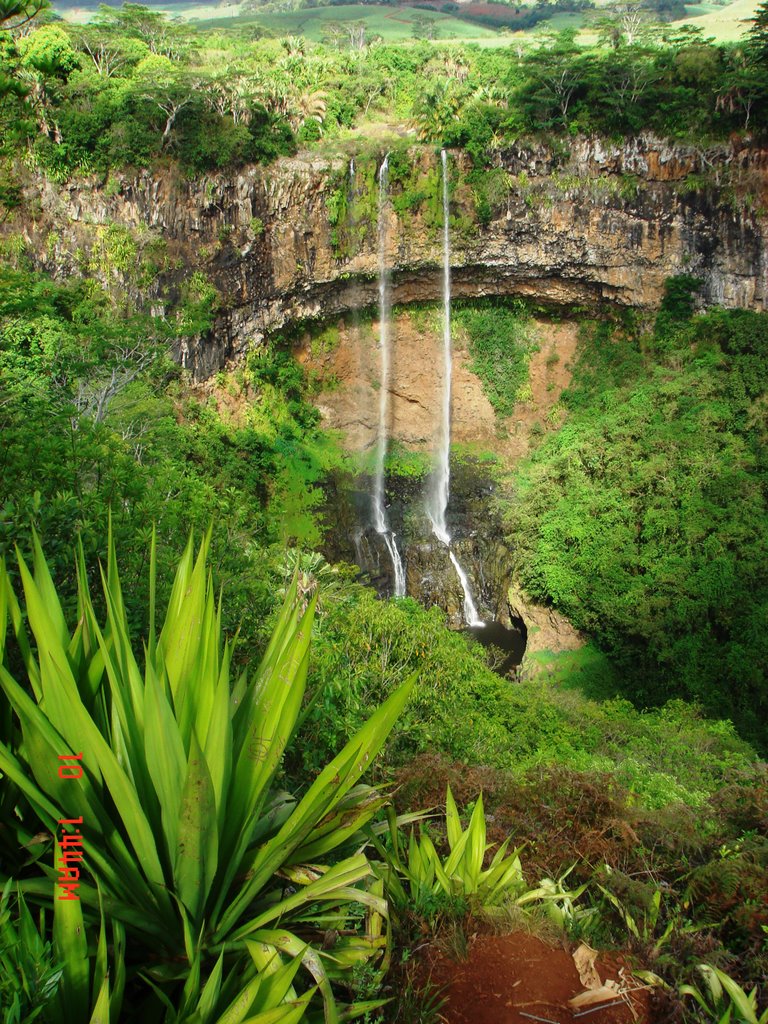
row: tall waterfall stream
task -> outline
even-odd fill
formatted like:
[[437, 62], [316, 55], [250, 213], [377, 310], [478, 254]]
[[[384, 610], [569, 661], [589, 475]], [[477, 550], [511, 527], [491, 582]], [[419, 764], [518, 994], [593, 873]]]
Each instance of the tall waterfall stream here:
[[450, 231], [449, 219], [450, 213], [447, 153], [441, 150], [443, 215], [443, 369], [440, 428], [435, 472], [427, 503], [427, 512], [431, 522], [434, 534], [448, 549], [450, 559], [459, 577], [464, 597], [463, 605], [465, 622], [468, 626], [475, 627], [484, 625], [476, 609], [467, 575], [451, 547], [451, 538], [447, 528], [446, 514], [450, 493], [450, 457], [452, 358], [451, 314]]
[[385, 503], [385, 462], [387, 447], [387, 432], [389, 412], [391, 360], [389, 273], [386, 254], [388, 201], [388, 157], [385, 157], [379, 171], [378, 234], [379, 272], [379, 338], [380, 362], [379, 412], [375, 467], [372, 498], [373, 527], [384, 540], [392, 562], [394, 578], [394, 596], [401, 597], [406, 595], [406, 585], [404, 568], [397, 546], [395, 537], [388, 524]]

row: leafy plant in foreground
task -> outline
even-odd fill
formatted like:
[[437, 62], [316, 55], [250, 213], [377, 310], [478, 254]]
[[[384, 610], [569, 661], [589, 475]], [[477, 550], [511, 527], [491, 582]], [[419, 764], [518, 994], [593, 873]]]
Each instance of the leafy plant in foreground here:
[[708, 1017], [720, 1024], [737, 1024], [768, 1024], [768, 1007], [758, 1016], [756, 987], [748, 995], [737, 982], [724, 972], [707, 964], [702, 964], [697, 966], [704, 979], [705, 985], [704, 990], [695, 985], [686, 984], [680, 987], [679, 994], [691, 996]]
[[585, 885], [570, 892], [546, 879], [537, 887], [529, 888], [524, 878], [518, 848], [508, 855], [509, 837], [494, 854], [489, 866], [484, 869], [485, 856], [491, 845], [486, 842], [486, 824], [482, 796], [478, 797], [466, 830], [462, 830], [459, 813], [449, 785], [446, 798], [446, 828], [450, 852], [447, 858], [441, 858], [429, 836], [422, 832], [417, 841], [413, 829], [409, 835], [407, 845], [390, 808], [389, 815], [391, 849], [387, 849], [378, 840], [375, 845], [384, 859], [382, 873], [387, 891], [397, 907], [428, 907], [435, 896], [463, 897], [485, 909], [493, 908], [506, 901], [522, 906], [538, 901], [555, 903], [568, 901], [570, 905], [584, 891]]
[[[180, 1010], [169, 1019], [237, 1024], [247, 1018], [267, 975], [281, 969], [284, 955], [306, 966], [322, 996], [326, 1022], [340, 1019], [329, 979], [359, 960], [380, 955], [387, 941], [383, 926], [386, 906], [362, 852], [359, 831], [385, 802], [383, 795], [358, 781], [383, 744], [410, 691], [411, 681], [399, 687], [311, 784], [300, 801], [274, 787], [283, 752], [297, 729], [304, 691], [315, 600], [294, 579], [264, 657], [250, 680], [245, 671], [230, 685], [233, 643], [221, 639], [221, 612], [206, 565], [207, 538], [195, 559], [191, 539], [178, 566], [163, 627], [156, 631], [154, 541], [150, 551], [149, 632], [142, 671], [132, 649], [113, 543], [101, 578], [107, 619], [100, 626], [88, 587], [82, 551], [78, 556], [78, 622], [71, 634], [36, 536], [32, 571], [18, 556], [27, 614], [23, 615], [4, 562], [0, 562], [0, 645], [11, 623], [31, 693], [13, 677], [1, 646], [0, 683], [21, 730], [0, 744], [0, 770], [19, 790], [44, 828], [55, 834], [60, 819], [82, 818], [84, 856], [79, 893], [86, 916], [103, 912], [124, 927], [131, 954], [148, 964], [144, 977], [171, 1011]], [[54, 868], [42, 868], [49, 878], [23, 882], [24, 891], [51, 906]], [[81, 755], [82, 777], [62, 780], [57, 772], [61, 756]], [[331, 928], [341, 934], [332, 951], [315, 950], [310, 943]], [[88, 971], [80, 971], [73, 984], [80, 1007], [86, 1004]], [[353, 933], [362, 908], [367, 914], [365, 935]], [[296, 991], [289, 981], [284, 1000], [296, 1004]], [[65, 958], [78, 955], [70, 943]]]

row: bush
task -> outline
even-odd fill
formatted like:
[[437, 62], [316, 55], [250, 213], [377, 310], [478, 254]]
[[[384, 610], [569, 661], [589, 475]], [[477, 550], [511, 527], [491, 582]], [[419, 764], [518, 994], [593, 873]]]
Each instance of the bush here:
[[[133, 651], [113, 544], [102, 579], [106, 618], [100, 623], [90, 596], [82, 553], [78, 556], [78, 624], [71, 633], [36, 537], [32, 570], [18, 561], [27, 607], [23, 620], [6, 565], [0, 564], [0, 665], [10, 624], [18, 642], [23, 683], [0, 667], [0, 686], [23, 731], [23, 742], [8, 728], [0, 744], [0, 770], [14, 789], [15, 803], [4, 803], [5, 827], [21, 836], [43, 829], [62, 839], [54, 854], [58, 879], [35, 879], [39, 897], [53, 914], [57, 952], [63, 963], [58, 1021], [86, 1020], [92, 983], [98, 993], [106, 972], [96, 963], [90, 971], [83, 922], [105, 910], [125, 930], [127, 962], [141, 963], [163, 1001], [212, 1022], [235, 1001], [244, 1011], [270, 1008], [262, 973], [281, 965], [289, 982], [275, 1002], [294, 1002], [290, 981], [302, 961], [317, 980], [328, 1015], [336, 1012], [328, 975], [337, 975], [347, 946], [366, 959], [378, 956], [387, 942], [382, 935], [383, 901], [361, 884], [372, 872], [360, 848], [360, 831], [386, 800], [358, 780], [384, 742], [413, 685], [400, 686], [297, 800], [275, 786], [283, 754], [299, 726], [316, 597], [310, 598], [311, 581], [295, 573], [271, 639], [255, 673], [230, 679], [233, 645], [221, 635], [221, 613], [206, 565], [207, 539], [194, 558], [191, 538], [178, 567], [163, 625], [156, 630], [155, 538], [150, 545], [149, 633], [140, 662]], [[307, 928], [319, 927], [315, 942], [321, 944], [328, 910], [354, 930], [351, 906], [368, 904], [368, 937], [338, 938], [329, 971], [306, 943]], [[76, 859], [60, 855], [77, 844], [82, 855]], [[298, 886], [288, 896], [278, 873]], [[290, 930], [292, 918], [303, 934], [301, 940]], [[79, 822], [83, 829], [61, 828]]]

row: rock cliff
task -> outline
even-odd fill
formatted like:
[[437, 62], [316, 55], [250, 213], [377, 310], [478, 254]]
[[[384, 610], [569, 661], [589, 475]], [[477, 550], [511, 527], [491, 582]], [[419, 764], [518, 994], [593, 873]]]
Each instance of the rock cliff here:
[[[763, 309], [768, 306], [768, 263], [765, 209], [768, 204], [768, 151], [735, 143], [704, 151], [688, 146], [670, 145], [646, 136], [615, 145], [588, 138], [572, 139], [566, 152], [523, 142], [498, 153], [481, 217], [477, 194], [486, 186], [471, 176], [463, 155], [453, 156], [453, 287], [456, 295], [504, 294], [529, 296], [546, 305], [594, 307], [602, 301], [650, 309], [658, 306], [665, 277], [685, 272], [702, 278], [701, 302]], [[375, 230], [358, 231], [354, 244], [341, 253], [328, 213], [346, 171], [345, 159], [327, 160], [307, 155], [266, 166], [189, 182], [167, 172], [112, 176], [105, 184], [87, 180], [60, 186], [35, 177], [28, 185], [25, 209], [0, 227], [1, 234], [14, 235], [35, 263], [62, 277], [85, 270], [157, 309], [171, 310], [182, 304], [191, 274], [216, 288], [221, 298], [211, 328], [179, 346], [178, 357], [199, 379], [207, 376], [277, 328], [307, 319], [333, 316], [376, 302], [377, 247]], [[388, 241], [395, 304], [434, 299], [440, 294], [440, 233], [419, 207], [417, 197], [395, 222]], [[407, 155], [411, 165], [436, 179], [436, 153], [415, 146]], [[116, 253], [106, 243], [122, 237], [130, 242]]]

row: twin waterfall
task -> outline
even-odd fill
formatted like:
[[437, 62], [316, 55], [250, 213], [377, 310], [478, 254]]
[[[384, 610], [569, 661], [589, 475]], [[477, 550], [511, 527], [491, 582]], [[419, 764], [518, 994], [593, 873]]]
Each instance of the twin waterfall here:
[[[451, 390], [452, 376], [451, 299], [449, 211], [449, 192], [447, 154], [444, 149], [441, 153], [443, 211], [443, 362], [438, 444], [436, 463], [427, 500], [426, 510], [435, 536], [448, 550], [448, 554], [460, 581], [464, 597], [463, 604], [464, 619], [468, 626], [483, 626], [472, 597], [469, 581], [452, 548], [446, 520], [450, 489]], [[386, 255], [388, 219], [388, 157], [384, 158], [379, 173], [378, 232], [379, 258], [379, 326], [380, 360], [379, 416], [372, 504], [374, 530], [384, 539], [392, 561], [396, 596], [404, 596], [406, 592], [404, 569], [394, 536], [389, 527], [385, 509], [384, 482], [384, 465], [387, 447], [391, 353], [390, 322], [390, 283]]]

